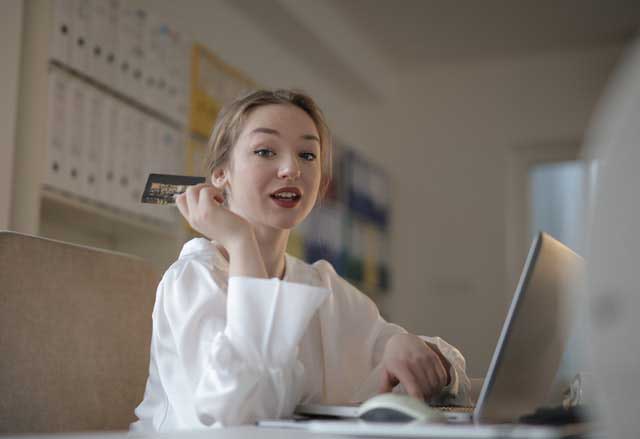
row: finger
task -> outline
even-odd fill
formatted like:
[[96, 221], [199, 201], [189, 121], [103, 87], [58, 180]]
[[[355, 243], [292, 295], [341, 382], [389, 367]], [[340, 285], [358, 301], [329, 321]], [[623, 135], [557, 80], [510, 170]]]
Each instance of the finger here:
[[203, 199], [208, 199], [214, 202], [219, 205], [223, 202], [223, 198], [220, 193], [221, 191], [213, 186], [209, 186], [204, 188], [200, 191], [199, 203], [203, 203]]
[[427, 377], [429, 390], [425, 396], [427, 400], [429, 400], [438, 394], [441, 388], [439, 384], [438, 378], [436, 373], [433, 367], [427, 366], [424, 369]]
[[214, 191], [214, 200], [219, 204], [223, 204], [225, 200], [224, 197], [224, 191], [221, 189], [212, 186], [212, 188]]
[[431, 395], [433, 391], [433, 387], [432, 378], [429, 376], [427, 367], [425, 367], [423, 363], [415, 363], [409, 366], [411, 371], [417, 382], [422, 392], [423, 397], [427, 398]]
[[198, 204], [199, 192], [201, 188], [200, 185], [193, 185], [195, 186], [190, 186], [185, 192], [187, 200], [187, 205], [189, 209], [189, 211], [193, 211], [196, 207]]
[[186, 197], [184, 194], [179, 194], [175, 199], [176, 207], [177, 205], [178, 209], [184, 218], [188, 220], [189, 209], [188, 209]]
[[414, 397], [421, 400], [425, 397], [420, 386], [416, 378], [407, 366], [399, 368], [400, 369], [394, 372], [396, 376], [400, 382], [405, 388], [410, 396]]
[[446, 384], [446, 375], [440, 361], [436, 359], [434, 362], [423, 363], [423, 368], [425, 375], [427, 375], [430, 387], [429, 398], [430, 398], [439, 394]]
[[394, 387], [398, 385], [399, 382], [397, 378], [391, 374], [386, 370], [384, 372], [383, 379], [379, 388], [379, 393], [387, 393], [392, 391]]

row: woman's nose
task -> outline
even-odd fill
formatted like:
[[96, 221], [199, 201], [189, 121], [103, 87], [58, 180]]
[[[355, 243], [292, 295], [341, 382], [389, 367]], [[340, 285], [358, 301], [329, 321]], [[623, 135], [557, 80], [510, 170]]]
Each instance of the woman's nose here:
[[301, 172], [299, 164], [296, 157], [289, 157], [281, 163], [278, 172], [278, 177], [284, 179], [294, 180], [299, 178], [301, 176]]

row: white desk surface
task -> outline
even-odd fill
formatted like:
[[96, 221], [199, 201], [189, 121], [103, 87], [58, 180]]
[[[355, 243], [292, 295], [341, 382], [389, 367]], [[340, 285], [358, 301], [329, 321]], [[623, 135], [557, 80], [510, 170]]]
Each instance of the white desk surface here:
[[[146, 434], [125, 431], [117, 432], [102, 432], [6, 436], [0, 434], [0, 439], [12, 437], [19, 439], [161, 439], [301, 439], [343, 439], [347, 437], [379, 437], [412, 438], [419, 437], [435, 439], [468, 438], [482, 438], [545, 439], [558, 438], [577, 432], [570, 428], [566, 430], [562, 429], [532, 428], [527, 427], [503, 430], [488, 426], [441, 426], [435, 425], [419, 427], [402, 432], [396, 428], [388, 429], [389, 424], [382, 424], [375, 428], [375, 434], [369, 427], [366, 432], [355, 429], [347, 432], [343, 429], [328, 429], [324, 432], [309, 431], [304, 429], [288, 428], [269, 428], [253, 426], [243, 426], [213, 429], [204, 431]], [[584, 433], [584, 428], [580, 428], [580, 432]]]
[[336, 435], [315, 434], [304, 430], [286, 428], [262, 428], [254, 426], [240, 426], [236, 427], [219, 428], [203, 431], [152, 434], [132, 433], [125, 431], [103, 432], [70, 433], [43, 434], [6, 436], [0, 435], [2, 439], [10, 438], [23, 439], [114, 439], [211, 439], [273, 439], [277, 438], [288, 439], [313, 438], [317, 439], [336, 438]]

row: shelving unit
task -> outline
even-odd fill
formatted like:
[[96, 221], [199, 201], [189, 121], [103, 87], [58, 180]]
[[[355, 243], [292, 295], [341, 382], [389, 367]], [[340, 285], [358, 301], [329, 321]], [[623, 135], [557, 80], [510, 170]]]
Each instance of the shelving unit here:
[[[16, 177], [12, 203], [12, 222], [14, 229], [21, 232], [138, 255], [152, 262], [159, 271], [163, 270], [175, 259], [182, 244], [189, 237], [177, 214], [165, 220], [127, 211], [57, 189], [48, 185], [45, 179], [46, 172], [49, 73], [51, 69], [59, 70], [150, 118], [185, 134], [185, 124], [175, 120], [159, 111], [107, 85], [52, 58], [50, 46], [51, 31], [53, 24], [54, 0], [26, 0], [24, 4], [24, 39], [19, 96], [19, 106], [17, 126]], [[157, 209], [175, 209], [172, 207], [153, 207]]]

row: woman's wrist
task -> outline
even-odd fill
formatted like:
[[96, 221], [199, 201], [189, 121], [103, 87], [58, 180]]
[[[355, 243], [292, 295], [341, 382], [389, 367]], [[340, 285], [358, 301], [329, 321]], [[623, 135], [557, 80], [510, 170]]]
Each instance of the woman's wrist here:
[[225, 246], [229, 255], [229, 277], [238, 276], [262, 278], [267, 278], [267, 274], [255, 235], [252, 228], [248, 227], [245, 232], [238, 235]]

